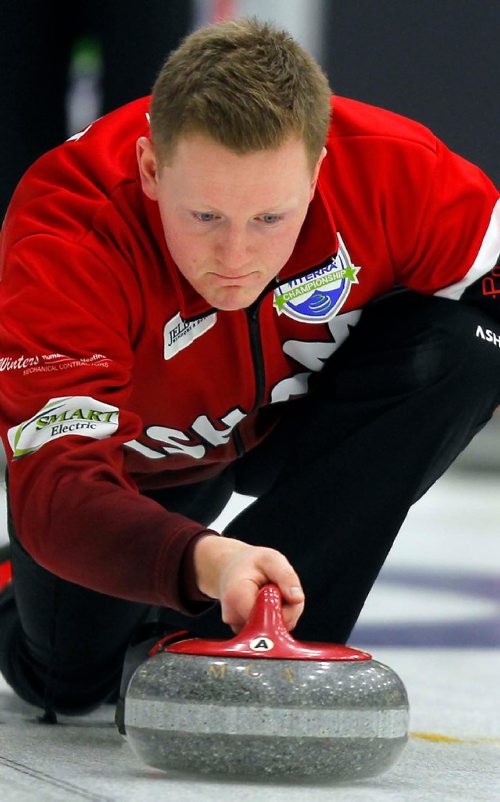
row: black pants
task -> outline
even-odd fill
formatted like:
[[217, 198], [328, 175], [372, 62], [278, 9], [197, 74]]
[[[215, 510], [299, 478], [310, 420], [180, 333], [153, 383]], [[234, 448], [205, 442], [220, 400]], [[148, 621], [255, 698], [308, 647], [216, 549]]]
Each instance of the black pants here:
[[[500, 328], [482, 312], [464, 304], [405, 292], [370, 305], [346, 342], [311, 381], [311, 394], [287, 405], [284, 419], [266, 442], [217, 479], [195, 487], [155, 494], [156, 500], [208, 524], [224, 506], [233, 489], [259, 498], [230, 524], [226, 533], [251, 543], [274, 547], [286, 554], [300, 575], [306, 595], [306, 609], [294, 633], [300, 639], [345, 642], [411, 505], [430, 487], [491, 416], [500, 399], [500, 348], [476, 335], [478, 325], [500, 332]], [[0, 621], [1, 668], [9, 683], [27, 701], [63, 712], [81, 712], [101, 703], [116, 691], [124, 653], [132, 632], [152, 611], [146, 606], [102, 595], [59, 579], [36, 564], [22, 548], [11, 530], [16, 611], [11, 608], [8, 626]], [[164, 619], [202, 635], [231, 635], [216, 609], [196, 619], [165, 610]]]

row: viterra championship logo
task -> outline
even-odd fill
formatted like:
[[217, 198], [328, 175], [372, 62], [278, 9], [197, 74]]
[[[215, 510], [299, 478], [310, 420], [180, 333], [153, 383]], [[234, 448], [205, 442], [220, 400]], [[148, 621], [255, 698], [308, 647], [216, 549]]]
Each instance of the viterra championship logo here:
[[49, 442], [67, 435], [75, 435], [101, 439], [108, 437], [115, 432], [118, 426], [119, 410], [115, 407], [96, 400], [90, 397], [64, 397], [51, 399], [36, 415], [12, 428], [8, 432], [8, 440], [13, 452], [13, 457], [18, 458], [34, 453]]
[[325, 265], [305, 276], [280, 285], [274, 292], [274, 305], [279, 315], [284, 314], [296, 320], [311, 323], [324, 323], [332, 319], [340, 310], [345, 302], [353, 284], [359, 284], [357, 274], [361, 268], [352, 264], [350, 257], [340, 235], [338, 235], [339, 248], [337, 254]]

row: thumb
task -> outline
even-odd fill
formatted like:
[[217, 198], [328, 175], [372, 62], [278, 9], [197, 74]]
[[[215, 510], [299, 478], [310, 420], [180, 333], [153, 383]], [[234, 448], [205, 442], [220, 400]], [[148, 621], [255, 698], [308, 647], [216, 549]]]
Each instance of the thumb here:
[[281, 553], [269, 550], [263, 557], [262, 569], [266, 575], [267, 581], [278, 585], [282, 598], [282, 610], [284, 623], [289, 631], [294, 629], [304, 609], [305, 595], [299, 577], [289, 562]]
[[261, 561], [261, 567], [266, 577], [268, 583], [273, 583], [277, 585], [281, 593], [283, 602], [289, 604], [299, 604], [305, 601], [305, 597], [304, 592], [298, 575], [286, 558], [280, 553], [273, 550], [267, 550], [262, 554]]
[[278, 585], [284, 602], [290, 604], [298, 604], [304, 602], [305, 598], [304, 592], [300, 583], [300, 582], [287, 578]]

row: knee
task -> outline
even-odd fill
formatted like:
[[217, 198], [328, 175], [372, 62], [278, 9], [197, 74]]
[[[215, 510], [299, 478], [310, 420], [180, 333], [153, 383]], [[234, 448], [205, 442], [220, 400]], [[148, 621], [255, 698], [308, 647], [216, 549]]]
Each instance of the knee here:
[[444, 377], [455, 384], [457, 393], [467, 395], [481, 393], [500, 400], [500, 323], [476, 307], [459, 302], [449, 301], [453, 305], [438, 330], [438, 335], [435, 340], [436, 360], [436, 378]]
[[476, 307], [447, 299], [407, 293], [380, 302], [367, 310], [352, 335], [332, 358], [319, 382], [330, 397], [333, 389], [335, 397], [342, 400], [400, 399], [421, 391], [454, 392], [458, 398], [484, 392], [491, 398], [500, 396], [500, 324]]

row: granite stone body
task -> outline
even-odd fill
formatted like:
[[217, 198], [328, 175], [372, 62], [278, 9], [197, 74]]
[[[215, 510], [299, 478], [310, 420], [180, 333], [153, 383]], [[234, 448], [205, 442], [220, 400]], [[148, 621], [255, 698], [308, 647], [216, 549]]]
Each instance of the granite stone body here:
[[148, 765], [165, 770], [176, 770], [207, 774], [244, 775], [256, 778], [272, 776], [328, 778], [340, 781], [360, 779], [382, 773], [396, 761], [407, 740], [408, 728], [408, 699], [403, 683], [390, 668], [374, 660], [354, 662], [219, 657], [162, 652], [149, 659], [136, 670], [128, 687], [125, 706], [125, 726], [129, 743], [138, 756]]

